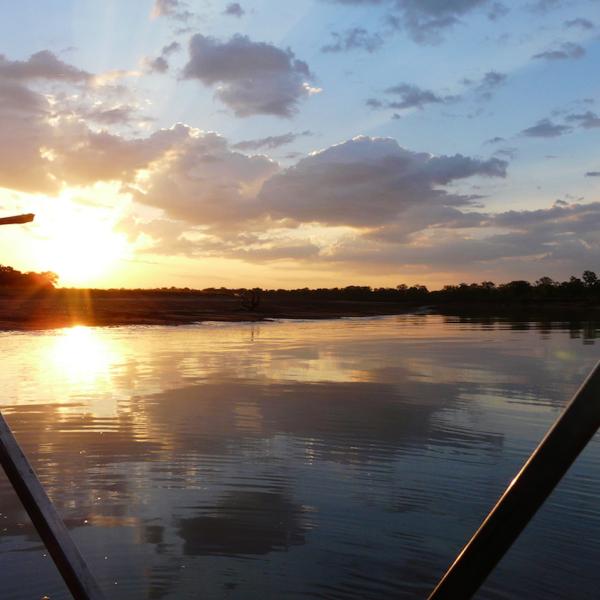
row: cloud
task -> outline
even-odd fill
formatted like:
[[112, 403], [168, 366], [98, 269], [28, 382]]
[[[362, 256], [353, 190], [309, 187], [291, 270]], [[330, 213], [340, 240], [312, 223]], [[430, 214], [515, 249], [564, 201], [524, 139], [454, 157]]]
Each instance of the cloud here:
[[439, 225], [426, 228], [418, 234], [417, 240], [400, 235], [396, 237], [351, 237], [338, 244], [323, 260], [353, 265], [357, 268], [381, 269], [385, 271], [418, 267], [420, 271], [461, 270], [473, 277], [479, 270], [509, 273], [513, 279], [518, 271], [539, 273], [540, 265], [568, 273], [581, 269], [581, 264], [594, 264], [600, 257], [600, 203], [580, 204], [556, 203], [552, 208], [530, 211], [512, 211], [496, 214], [475, 214], [470, 225], [476, 236], [462, 229], [454, 230], [442, 221]]
[[507, 15], [511, 10], [505, 5], [499, 2], [494, 2], [488, 11], [487, 15], [490, 20], [495, 21]]
[[500, 3], [489, 0], [446, 0], [442, 1], [404, 0], [321, 0], [329, 3], [347, 6], [369, 6], [386, 8], [387, 14], [386, 22], [394, 30], [406, 30], [416, 43], [436, 43], [441, 41], [444, 31], [459, 23], [462, 17], [475, 10], [489, 7], [488, 15], [492, 20], [503, 16], [507, 11], [506, 7]]
[[169, 68], [169, 63], [163, 56], [159, 56], [153, 59], [147, 59], [145, 62], [146, 67], [150, 72], [163, 73], [167, 72]]
[[240, 4], [236, 2], [233, 2], [228, 4], [223, 12], [223, 14], [230, 16], [234, 16], [240, 18], [246, 13]]
[[490, 213], [481, 206], [482, 197], [459, 191], [461, 182], [473, 177], [502, 179], [506, 174], [507, 163], [494, 158], [485, 160], [462, 156], [436, 156], [404, 149], [390, 138], [357, 137], [309, 156], [283, 171], [264, 157], [248, 157], [234, 152], [223, 137], [182, 127], [165, 131], [169, 143], [151, 143], [163, 153], [152, 164], [136, 200], [164, 210], [167, 218], [123, 226], [134, 236], [144, 232], [152, 240], [147, 252], [235, 258], [258, 263], [287, 260], [301, 267], [360, 269], [370, 268], [370, 272], [417, 269], [422, 273], [462, 269], [472, 274], [489, 271], [516, 273], [542, 265], [571, 271], [600, 258], [600, 202], [586, 204], [558, 202], [549, 208]]
[[388, 138], [372, 138], [363, 136], [348, 141], [302, 159], [296, 165], [276, 174], [265, 182], [259, 196], [262, 207], [274, 219], [291, 219], [298, 222], [315, 222], [334, 226], [373, 227], [400, 218], [404, 210], [417, 204], [451, 206], [468, 205], [473, 201], [469, 195], [447, 192], [441, 187], [462, 179], [478, 175], [485, 177], [505, 177], [507, 163], [498, 159], [483, 161], [459, 155], [439, 156], [414, 152], [400, 147], [395, 140]]
[[504, 137], [496, 136], [485, 141], [484, 144], [489, 145], [496, 144], [505, 141], [505, 139]]
[[[53, 53], [45, 50], [36, 53], [26, 60], [10, 60], [4, 56], [0, 56], [0, 187], [35, 193], [53, 193], [60, 188], [60, 180], [54, 172], [52, 146], [59, 137], [59, 127], [52, 125], [51, 120], [60, 104], [55, 105], [58, 90], [66, 86], [75, 86], [79, 95], [93, 79], [91, 74], [59, 60]], [[53, 95], [43, 93], [32, 88], [52, 83]]]
[[47, 80], [67, 82], [88, 82], [92, 78], [91, 74], [66, 63], [57, 58], [52, 52], [45, 50], [31, 55], [29, 59], [25, 61], [12, 61], [7, 59], [4, 55], [0, 55], [0, 79], [7, 80], [26, 82], [36, 80]]
[[460, 18], [472, 11], [490, 4], [489, 0], [447, 0], [443, 2], [424, 2], [420, 0], [397, 0], [391, 4], [391, 10], [388, 21], [393, 27], [406, 29], [415, 41], [419, 43], [435, 43], [440, 41], [444, 31], [460, 22]]
[[291, 50], [283, 50], [271, 44], [251, 41], [247, 36], [237, 35], [225, 42], [197, 33], [191, 38], [189, 48], [189, 60], [183, 71], [183, 77], [187, 79], [196, 79], [208, 86], [217, 86], [216, 97], [233, 110], [235, 115], [240, 117], [261, 114], [289, 117], [297, 111], [297, 106], [300, 101], [310, 95], [312, 88], [307, 84], [313, 77], [306, 62], [296, 59]]
[[166, 73], [169, 69], [169, 61], [166, 59], [173, 54], [181, 49], [181, 45], [177, 42], [172, 42], [164, 46], [159, 56], [155, 58], [146, 58], [144, 62], [148, 71], [151, 73]]
[[585, 173], [586, 178], [587, 177], [600, 177], [600, 171], [589, 171]]
[[508, 77], [506, 74], [495, 71], [488, 71], [474, 88], [483, 100], [490, 100], [495, 91], [505, 83]]
[[595, 28], [594, 24], [590, 20], [583, 18], [576, 18], [574, 19], [565, 21], [564, 25], [566, 29], [567, 28], [579, 28], [585, 30], [591, 30]]
[[291, 143], [301, 136], [309, 136], [313, 134], [310, 131], [306, 130], [300, 133], [296, 133], [290, 132], [275, 136], [269, 136], [262, 138], [241, 141], [232, 145], [232, 148], [238, 149], [244, 151], [254, 151], [262, 148], [269, 149], [274, 149]]
[[375, 51], [381, 47], [383, 43], [383, 39], [380, 34], [376, 33], [372, 34], [362, 27], [355, 27], [340, 33], [336, 32], [332, 32], [333, 42], [321, 47], [321, 51], [325, 53], [336, 53], [349, 51], [357, 49], [361, 49], [371, 53]]
[[[243, 226], [247, 220], [261, 215], [255, 199], [257, 191], [263, 181], [277, 170], [277, 163], [264, 156], [249, 156], [231, 150], [226, 140], [217, 134], [198, 131], [183, 125], [162, 132], [168, 145], [160, 145], [163, 151], [147, 168], [147, 175], [142, 184], [143, 190], [133, 192], [138, 202], [164, 210], [168, 216], [194, 223], [208, 226], [235, 227]], [[152, 135], [147, 145], [157, 146], [161, 140], [154, 140]]]
[[537, 0], [536, 2], [532, 3], [527, 7], [533, 12], [544, 14], [551, 11], [562, 7], [564, 3], [564, 0]]
[[175, 41], [163, 47], [160, 55], [154, 59], [150, 58], [145, 58], [145, 66], [149, 72], [164, 73], [168, 71], [169, 65], [167, 58], [181, 49], [181, 45], [176, 41]]
[[521, 131], [521, 135], [529, 137], [534, 137], [549, 138], [561, 136], [572, 131], [572, 126], [557, 124], [546, 118], [541, 120], [537, 124]]
[[532, 55], [532, 59], [557, 60], [578, 59], [585, 55], [585, 49], [581, 46], [577, 44], [569, 42], [565, 42], [557, 48]]
[[194, 15], [187, 8], [187, 3], [180, 0], [155, 0], [151, 15], [153, 18], [162, 17], [167, 17], [177, 21], [186, 22], [190, 20]]
[[455, 101], [457, 97], [448, 95], [442, 96], [430, 90], [427, 90], [411, 84], [406, 83], [403, 83], [387, 88], [384, 93], [398, 98], [393, 100], [381, 100], [373, 98], [367, 99], [366, 104], [370, 107], [375, 109], [384, 108], [402, 110], [414, 108], [422, 109], [429, 104], [446, 104]]
[[91, 109], [82, 112], [82, 116], [103, 125], [117, 125], [130, 124], [150, 121], [149, 117], [139, 117], [137, 113], [139, 107], [128, 105], [120, 105], [107, 108], [102, 105], [96, 105]]
[[600, 127], [600, 117], [595, 113], [591, 111], [587, 111], [584, 113], [567, 115], [564, 119], [568, 122], [576, 124], [585, 129], [591, 129]]

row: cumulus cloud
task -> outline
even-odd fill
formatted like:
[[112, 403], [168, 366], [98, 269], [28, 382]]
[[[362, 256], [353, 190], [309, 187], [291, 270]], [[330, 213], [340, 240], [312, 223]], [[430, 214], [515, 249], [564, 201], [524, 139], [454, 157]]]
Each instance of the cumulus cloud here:
[[300, 222], [316, 222], [329, 225], [344, 225], [358, 227], [375, 227], [399, 217], [406, 208], [417, 204], [451, 206], [471, 204], [472, 198], [467, 195], [445, 191], [442, 187], [459, 180], [477, 175], [488, 177], [505, 177], [507, 163], [498, 159], [478, 160], [458, 154], [453, 156], [434, 156], [424, 153], [417, 153], [400, 147], [395, 140], [387, 138], [358, 137], [300, 160], [296, 165], [277, 174], [266, 181], [259, 196], [263, 208], [273, 218], [290, 219]]
[[268, 114], [283, 117], [289, 117], [296, 112], [299, 101], [310, 95], [311, 89], [308, 83], [313, 77], [306, 62], [296, 59], [292, 50], [283, 50], [273, 45], [262, 42], [254, 42], [246, 36], [238, 35], [225, 42], [197, 33], [191, 38], [189, 48], [189, 60], [183, 71], [183, 77], [187, 79], [196, 79], [209, 86], [217, 86], [216, 97], [233, 110], [236, 116], [243, 117], [260, 114]]
[[535, 54], [532, 58], [535, 59], [541, 59], [553, 61], [558, 60], [577, 59], [583, 57], [585, 54], [585, 49], [580, 45], [570, 42], [565, 42], [556, 48]]
[[217, 134], [198, 131], [179, 124], [175, 129], [163, 132], [169, 143], [166, 151], [148, 167], [148, 174], [142, 185], [143, 189], [134, 193], [139, 202], [164, 210], [167, 215], [194, 223], [209, 226], [218, 224], [222, 227], [240, 227], [248, 220], [261, 215], [255, 199], [258, 188], [266, 178], [276, 171], [278, 164], [264, 156], [250, 156], [231, 150], [226, 140]]
[[[486, 160], [462, 156], [435, 156], [402, 148], [392, 139], [361, 137], [327, 148], [282, 171], [265, 157], [248, 157], [235, 152], [221, 136], [180, 127], [163, 132], [169, 143], [163, 144], [160, 156], [152, 164], [136, 200], [164, 210], [167, 218], [126, 227], [132, 232], [143, 232], [154, 240], [147, 250], [156, 253], [230, 257], [256, 263], [283, 260], [329, 269], [342, 264], [347, 268], [369, 268], [373, 271], [417, 268], [423, 272], [463, 267], [474, 273], [477, 269], [516, 270], [534, 264], [563, 265], [566, 269], [600, 258], [600, 202], [586, 204], [559, 202], [545, 209], [490, 213], [481, 208], [481, 197], [458, 191], [461, 181], [471, 178], [504, 178], [508, 163], [493, 158]], [[311, 227], [343, 231], [326, 243], [322, 234], [311, 237]]]
[[246, 13], [240, 4], [236, 2], [233, 2], [228, 4], [223, 12], [223, 14], [240, 18]]
[[375, 51], [381, 47], [383, 43], [383, 39], [381, 35], [377, 33], [370, 33], [365, 29], [361, 27], [355, 27], [342, 32], [332, 32], [331, 35], [333, 39], [332, 42], [321, 47], [321, 51], [325, 53], [336, 53], [349, 51], [357, 49], [361, 49], [371, 53]]
[[548, 138], [557, 137], [571, 132], [572, 128], [567, 125], [557, 124], [546, 118], [539, 121], [534, 125], [521, 131], [521, 135], [528, 137], [535, 137]]
[[48, 150], [57, 138], [57, 128], [51, 125], [50, 119], [55, 112], [50, 97], [37, 89], [41, 85], [62, 86], [66, 85], [85, 86], [92, 81], [92, 75], [62, 61], [49, 51], [42, 51], [34, 54], [27, 60], [10, 60], [4, 56], [0, 56], [0, 186], [27, 192], [52, 193], [58, 189], [60, 182], [53, 172], [52, 155]]
[[0, 55], [0, 77], [4, 80], [8, 80], [25, 82], [35, 80], [46, 80], [70, 82], [87, 82], [92, 78], [91, 74], [66, 63], [57, 58], [52, 52], [45, 50], [31, 55], [29, 59], [25, 61], [16, 60], [14, 61], [8, 60], [4, 55]]

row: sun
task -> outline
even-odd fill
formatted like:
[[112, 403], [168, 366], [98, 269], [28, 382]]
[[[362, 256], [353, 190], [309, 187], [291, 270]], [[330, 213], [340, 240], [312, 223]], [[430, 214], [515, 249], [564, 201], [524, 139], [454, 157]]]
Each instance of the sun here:
[[61, 285], [72, 286], [93, 285], [98, 278], [110, 273], [111, 268], [126, 254], [127, 244], [125, 236], [114, 231], [114, 218], [96, 209], [78, 206], [70, 201], [36, 215], [36, 223], [40, 237], [39, 250], [42, 254], [39, 262], [44, 265], [44, 269], [52, 271], [58, 274]]

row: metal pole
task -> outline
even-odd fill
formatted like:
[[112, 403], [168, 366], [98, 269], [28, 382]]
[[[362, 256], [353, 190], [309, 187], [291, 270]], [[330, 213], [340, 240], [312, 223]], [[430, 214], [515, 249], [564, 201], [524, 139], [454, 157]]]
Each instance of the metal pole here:
[[0, 463], [44, 543], [75, 600], [103, 600], [104, 597], [64, 524], [30, 464], [19, 446], [3, 416], [0, 413]]
[[[59, 571], [75, 600], [105, 600], [102, 593], [63, 522], [14, 436], [8, 424], [0, 412], [0, 463], [29, 516], [55, 563]], [[23, 214], [0, 219], [0, 225], [26, 223], [33, 220], [34, 214]]]
[[8, 217], [0, 218], [0, 225], [11, 224], [21, 224], [31, 222], [34, 218], [34, 214], [28, 213], [29, 214], [24, 214]]
[[513, 480], [480, 527], [455, 560], [429, 597], [429, 600], [465, 600], [472, 597], [561, 479], [600, 426], [600, 364], [599, 362], [569, 403], [562, 414]]

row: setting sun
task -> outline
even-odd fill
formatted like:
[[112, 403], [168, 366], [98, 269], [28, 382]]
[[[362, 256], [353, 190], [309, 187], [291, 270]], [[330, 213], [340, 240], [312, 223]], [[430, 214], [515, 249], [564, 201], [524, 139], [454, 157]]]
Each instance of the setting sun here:
[[59, 206], [54, 205], [51, 210], [43, 211], [35, 217], [39, 236], [38, 251], [40, 255], [39, 259], [46, 269], [58, 274], [61, 284], [65, 286], [93, 285], [94, 280], [110, 271], [117, 261], [126, 255], [127, 245], [125, 235], [114, 232], [112, 219], [108, 216], [99, 215], [97, 211], [80, 207], [69, 201], [65, 201]]

